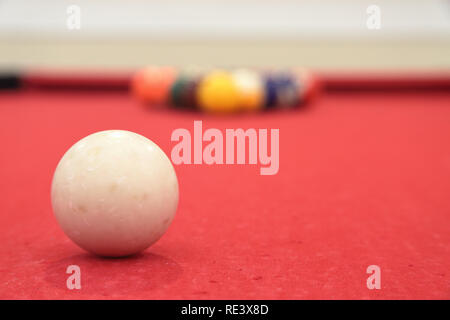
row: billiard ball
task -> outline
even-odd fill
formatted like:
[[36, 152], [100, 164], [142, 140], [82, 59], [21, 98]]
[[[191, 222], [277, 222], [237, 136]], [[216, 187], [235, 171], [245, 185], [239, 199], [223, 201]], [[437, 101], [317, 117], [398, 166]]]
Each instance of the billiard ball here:
[[184, 73], [179, 75], [177, 79], [174, 83], [171, 89], [170, 95], [172, 104], [176, 107], [191, 109], [195, 108], [197, 105], [197, 99], [196, 92], [200, 77], [196, 75], [192, 75], [187, 73]]
[[275, 107], [277, 102], [276, 100], [277, 96], [277, 83], [275, 75], [271, 72], [270, 73], [266, 73], [263, 75], [264, 79], [264, 104], [265, 108], [269, 109]]
[[232, 76], [238, 91], [239, 108], [245, 111], [253, 111], [261, 109], [263, 107], [264, 99], [264, 85], [261, 76], [256, 72], [249, 69], [238, 69], [232, 72]]
[[276, 90], [276, 101], [277, 107], [284, 108], [293, 108], [299, 104], [299, 85], [297, 80], [293, 74], [285, 71], [282, 71], [277, 73], [275, 77], [276, 85], [275, 92]]
[[197, 101], [197, 88], [200, 81], [200, 78], [194, 77], [188, 77], [187, 80], [186, 84], [182, 93], [182, 104], [186, 107], [192, 109], [192, 108], [196, 108], [198, 104]]
[[141, 135], [129, 131], [117, 130], [109, 130], [92, 134], [76, 142], [63, 156], [59, 162], [54, 173], [51, 189], [51, 200], [54, 214], [60, 226], [67, 236], [83, 249], [101, 256], [116, 257], [131, 255], [142, 251], [157, 241], [165, 232], [174, 217], [178, 202], [178, 182], [173, 166], [165, 154], [155, 143]]
[[237, 87], [230, 72], [223, 70], [214, 70], [204, 76], [200, 82], [197, 89], [197, 99], [199, 107], [201, 110], [209, 112], [226, 113], [231, 113], [237, 111], [239, 108], [239, 96]]
[[133, 94], [140, 100], [151, 105], [165, 105], [168, 101], [170, 90], [176, 77], [177, 72], [175, 68], [167, 67], [150, 66], [136, 72], [131, 81], [131, 89]]
[[293, 73], [297, 80], [299, 92], [299, 98], [301, 104], [305, 104], [314, 98], [319, 92], [321, 88], [320, 82], [313, 72], [307, 69], [303, 68], [294, 68]]
[[182, 100], [183, 93], [187, 84], [188, 80], [184, 75], [179, 75], [173, 84], [170, 91], [170, 99], [173, 106], [178, 107], [184, 107]]

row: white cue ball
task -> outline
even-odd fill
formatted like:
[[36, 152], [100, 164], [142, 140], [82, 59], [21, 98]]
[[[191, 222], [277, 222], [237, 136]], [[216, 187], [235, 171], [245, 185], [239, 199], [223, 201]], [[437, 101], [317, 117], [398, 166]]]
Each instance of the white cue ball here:
[[178, 182], [173, 166], [163, 151], [152, 141], [136, 133], [119, 130], [96, 132], [75, 143], [64, 155], [57, 166], [52, 180], [51, 197], [53, 209], [56, 218], [66, 235], [82, 248], [98, 255], [112, 257], [126, 256], [140, 252], [154, 243], [164, 234], [174, 217], [178, 203]]

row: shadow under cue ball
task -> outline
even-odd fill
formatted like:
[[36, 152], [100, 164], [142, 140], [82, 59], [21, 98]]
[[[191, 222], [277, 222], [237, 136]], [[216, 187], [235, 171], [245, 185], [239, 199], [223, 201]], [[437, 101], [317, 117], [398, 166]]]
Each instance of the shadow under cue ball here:
[[164, 234], [174, 217], [178, 203], [178, 181], [173, 167], [167, 156], [155, 143], [141, 135], [129, 131], [117, 130], [109, 130], [92, 134], [75, 143], [64, 155], [57, 166], [52, 180], [51, 197], [54, 215], [67, 236], [82, 248], [97, 255], [109, 257], [119, 257], [135, 254], [147, 248], [154, 243]]

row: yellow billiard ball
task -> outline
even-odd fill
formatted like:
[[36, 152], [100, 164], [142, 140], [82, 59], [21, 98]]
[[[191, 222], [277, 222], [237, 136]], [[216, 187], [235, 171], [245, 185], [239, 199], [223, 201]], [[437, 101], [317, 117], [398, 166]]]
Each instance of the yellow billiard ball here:
[[232, 75], [228, 72], [223, 70], [215, 70], [205, 75], [198, 86], [197, 93], [197, 99], [200, 110], [210, 112], [231, 113], [239, 110], [239, 92]]

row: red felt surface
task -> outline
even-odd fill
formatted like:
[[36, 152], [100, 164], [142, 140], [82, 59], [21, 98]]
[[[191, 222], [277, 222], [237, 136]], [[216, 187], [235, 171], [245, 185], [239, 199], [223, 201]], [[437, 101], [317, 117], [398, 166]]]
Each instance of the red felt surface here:
[[[417, 299], [450, 299], [450, 96], [448, 92], [418, 93], [406, 92], [324, 93], [309, 110], [223, 117], [175, 111], [148, 111], [122, 92], [23, 92], [0, 93], [0, 298], [63, 299], [119, 298], [172, 299], [342, 299]], [[53, 171], [64, 152], [77, 140], [93, 132], [108, 129], [126, 129], [142, 134], [155, 141], [169, 154], [173, 145], [170, 141], [171, 132], [178, 127], [192, 129], [193, 121], [202, 119], [204, 128], [280, 128], [280, 172], [273, 176], [259, 176], [259, 165], [182, 165], [176, 167], [180, 186], [180, 203], [176, 218], [164, 237], [143, 254], [127, 259], [102, 259], [83, 252], [63, 234], [52, 215], [49, 192]], [[66, 267], [73, 264], [81, 266], [82, 289], [71, 291], [66, 288]], [[366, 268], [373, 264], [381, 266], [381, 290], [368, 290]]]

